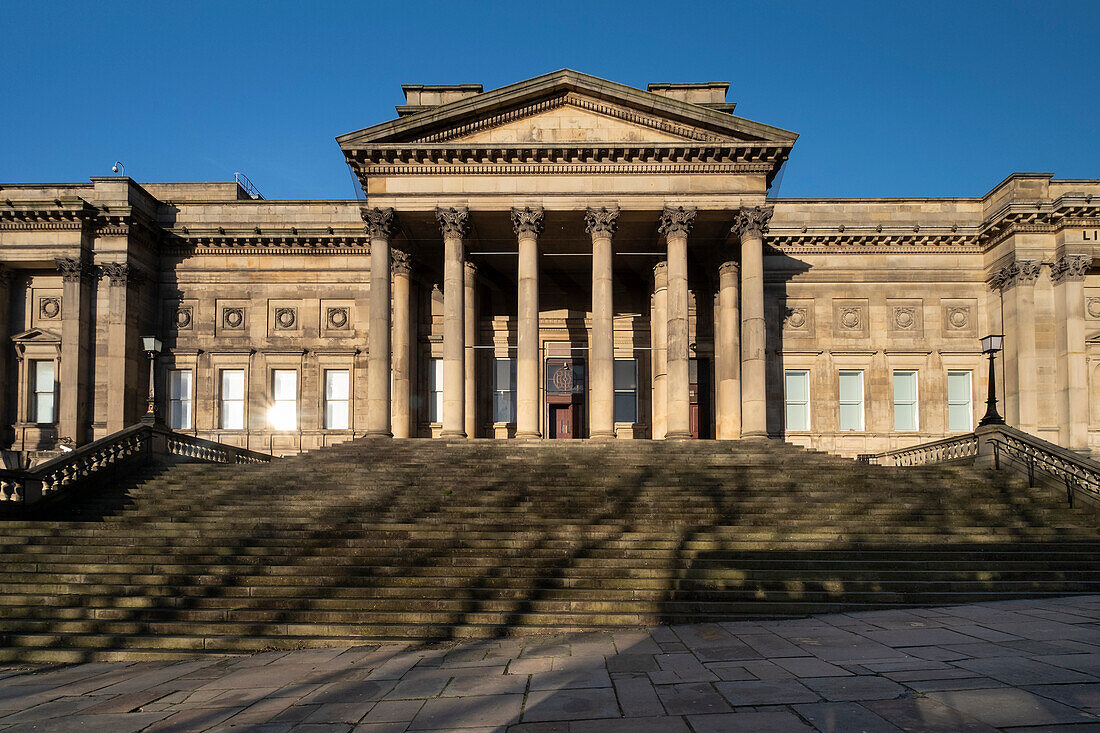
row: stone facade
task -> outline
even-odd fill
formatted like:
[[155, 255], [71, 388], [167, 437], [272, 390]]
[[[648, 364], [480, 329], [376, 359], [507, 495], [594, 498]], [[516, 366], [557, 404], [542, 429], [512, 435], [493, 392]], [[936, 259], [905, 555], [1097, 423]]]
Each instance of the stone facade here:
[[337, 138], [365, 196], [353, 201], [266, 201], [234, 184], [138, 183], [121, 176], [73, 184], [3, 184], [0, 188], [0, 338], [12, 342], [0, 359], [0, 429], [4, 447], [32, 456], [100, 438], [138, 420], [146, 410], [147, 366], [140, 338], [155, 334], [165, 345], [155, 365], [160, 410], [199, 436], [281, 455], [364, 435], [479, 437], [706, 438], [775, 437], [848, 455], [902, 447], [972, 427], [984, 410], [987, 368], [978, 340], [989, 332], [1007, 335], [997, 363], [1001, 410], [1010, 424], [1072, 449], [1100, 453], [1100, 272], [1100, 180], [1058, 180], [1049, 174], [1015, 173], [982, 197], [905, 199], [772, 199], [768, 190], [795, 143], [795, 133], [736, 117], [725, 84], [653, 84], [645, 91], [563, 70], [485, 93], [479, 85], [408, 85], [396, 119]]

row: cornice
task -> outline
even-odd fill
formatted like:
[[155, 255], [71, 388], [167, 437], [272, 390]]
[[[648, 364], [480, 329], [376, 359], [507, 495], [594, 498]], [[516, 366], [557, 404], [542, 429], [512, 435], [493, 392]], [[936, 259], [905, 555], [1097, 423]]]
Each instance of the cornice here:
[[919, 232], [865, 232], [839, 231], [835, 229], [830, 232], [788, 232], [771, 230], [765, 237], [765, 245], [780, 253], [818, 253], [822, 252], [860, 254], [887, 253], [906, 253], [917, 254], [943, 252], [958, 253], [981, 253], [983, 249], [977, 235], [949, 231], [939, 232], [923, 230]]
[[703, 142], [685, 141], [672, 143], [602, 143], [454, 144], [384, 144], [374, 145], [348, 154], [348, 163], [360, 174], [375, 172], [375, 166], [437, 167], [463, 165], [482, 167], [487, 165], [544, 164], [612, 164], [639, 163], [738, 164], [755, 163], [765, 165], [768, 170], [787, 159], [791, 145], [785, 142]]
[[76, 197], [67, 197], [45, 200], [12, 200], [7, 198], [0, 200], [0, 228], [7, 230], [34, 229], [41, 230], [80, 229], [92, 222], [97, 214], [97, 209], [82, 198]]
[[325, 235], [274, 233], [264, 235], [237, 233], [189, 233], [185, 235], [174, 234], [166, 243], [164, 252], [179, 255], [269, 254], [276, 255], [322, 255], [340, 251], [366, 255], [370, 253], [370, 238], [363, 230]]

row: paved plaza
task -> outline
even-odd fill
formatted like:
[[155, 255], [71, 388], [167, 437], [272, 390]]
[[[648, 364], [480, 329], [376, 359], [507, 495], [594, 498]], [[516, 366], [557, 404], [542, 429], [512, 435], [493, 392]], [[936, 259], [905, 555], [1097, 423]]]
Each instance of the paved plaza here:
[[792, 620], [752, 621], [421, 645], [388, 643], [344, 648], [268, 652], [246, 657], [206, 657], [174, 662], [118, 662], [0, 669], [0, 731], [25, 731], [320, 731], [390, 733], [427, 730], [506, 731], [513, 733], [677, 733], [837, 731], [1100, 731], [1100, 595], [920, 609], [826, 615]]

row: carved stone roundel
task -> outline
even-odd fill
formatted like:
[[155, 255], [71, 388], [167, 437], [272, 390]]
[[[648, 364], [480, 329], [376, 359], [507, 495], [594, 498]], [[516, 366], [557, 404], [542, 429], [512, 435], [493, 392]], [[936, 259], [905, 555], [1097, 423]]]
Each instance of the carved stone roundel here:
[[1086, 308], [1087, 312], [1090, 317], [1100, 319], [1100, 298], [1094, 298], [1096, 297], [1088, 299]]
[[860, 328], [861, 324], [861, 312], [859, 308], [844, 308], [841, 313], [840, 321], [842, 326], [846, 329], [854, 330]]
[[910, 330], [914, 328], [916, 324], [916, 314], [914, 308], [901, 307], [895, 310], [895, 322], [898, 328], [904, 330]]
[[275, 319], [277, 328], [284, 329], [289, 329], [293, 328], [296, 322], [296, 312], [294, 308], [287, 307], [275, 308]]
[[189, 307], [182, 307], [177, 310], [175, 319], [177, 328], [184, 329], [189, 328], [192, 322], [192, 309]]
[[347, 327], [349, 322], [348, 309], [343, 307], [328, 308], [327, 315], [327, 320], [329, 328], [338, 329], [343, 329]]
[[790, 328], [797, 329], [803, 328], [807, 322], [807, 313], [805, 308], [792, 308], [789, 313], [786, 320], [787, 324]]
[[951, 328], [958, 329], [963, 329], [967, 327], [969, 320], [969, 314], [968, 309], [959, 307], [949, 308], [948, 319], [948, 323]]
[[44, 319], [54, 319], [58, 317], [60, 313], [60, 299], [51, 297], [41, 298], [39, 302], [39, 310], [40, 316]]
[[242, 308], [225, 308], [223, 312], [223, 323], [225, 327], [232, 329], [237, 329], [243, 326], [244, 313]]

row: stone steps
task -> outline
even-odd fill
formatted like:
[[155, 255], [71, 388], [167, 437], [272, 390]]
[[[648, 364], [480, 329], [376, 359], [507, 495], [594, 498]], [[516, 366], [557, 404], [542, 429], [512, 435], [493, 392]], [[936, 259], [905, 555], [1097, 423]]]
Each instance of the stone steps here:
[[367, 638], [432, 639], [703, 621], [1100, 592], [1094, 561], [1100, 544], [1093, 517], [1008, 476], [966, 466], [901, 469], [867, 465], [779, 443], [697, 442], [571, 443], [407, 440], [362, 440], [262, 466], [183, 465], [142, 471], [131, 480], [2, 522], [0, 549], [6, 568], [0, 580], [0, 660], [63, 661], [116, 658], [153, 659], [204, 651], [243, 653], [259, 649], [363, 642]]

